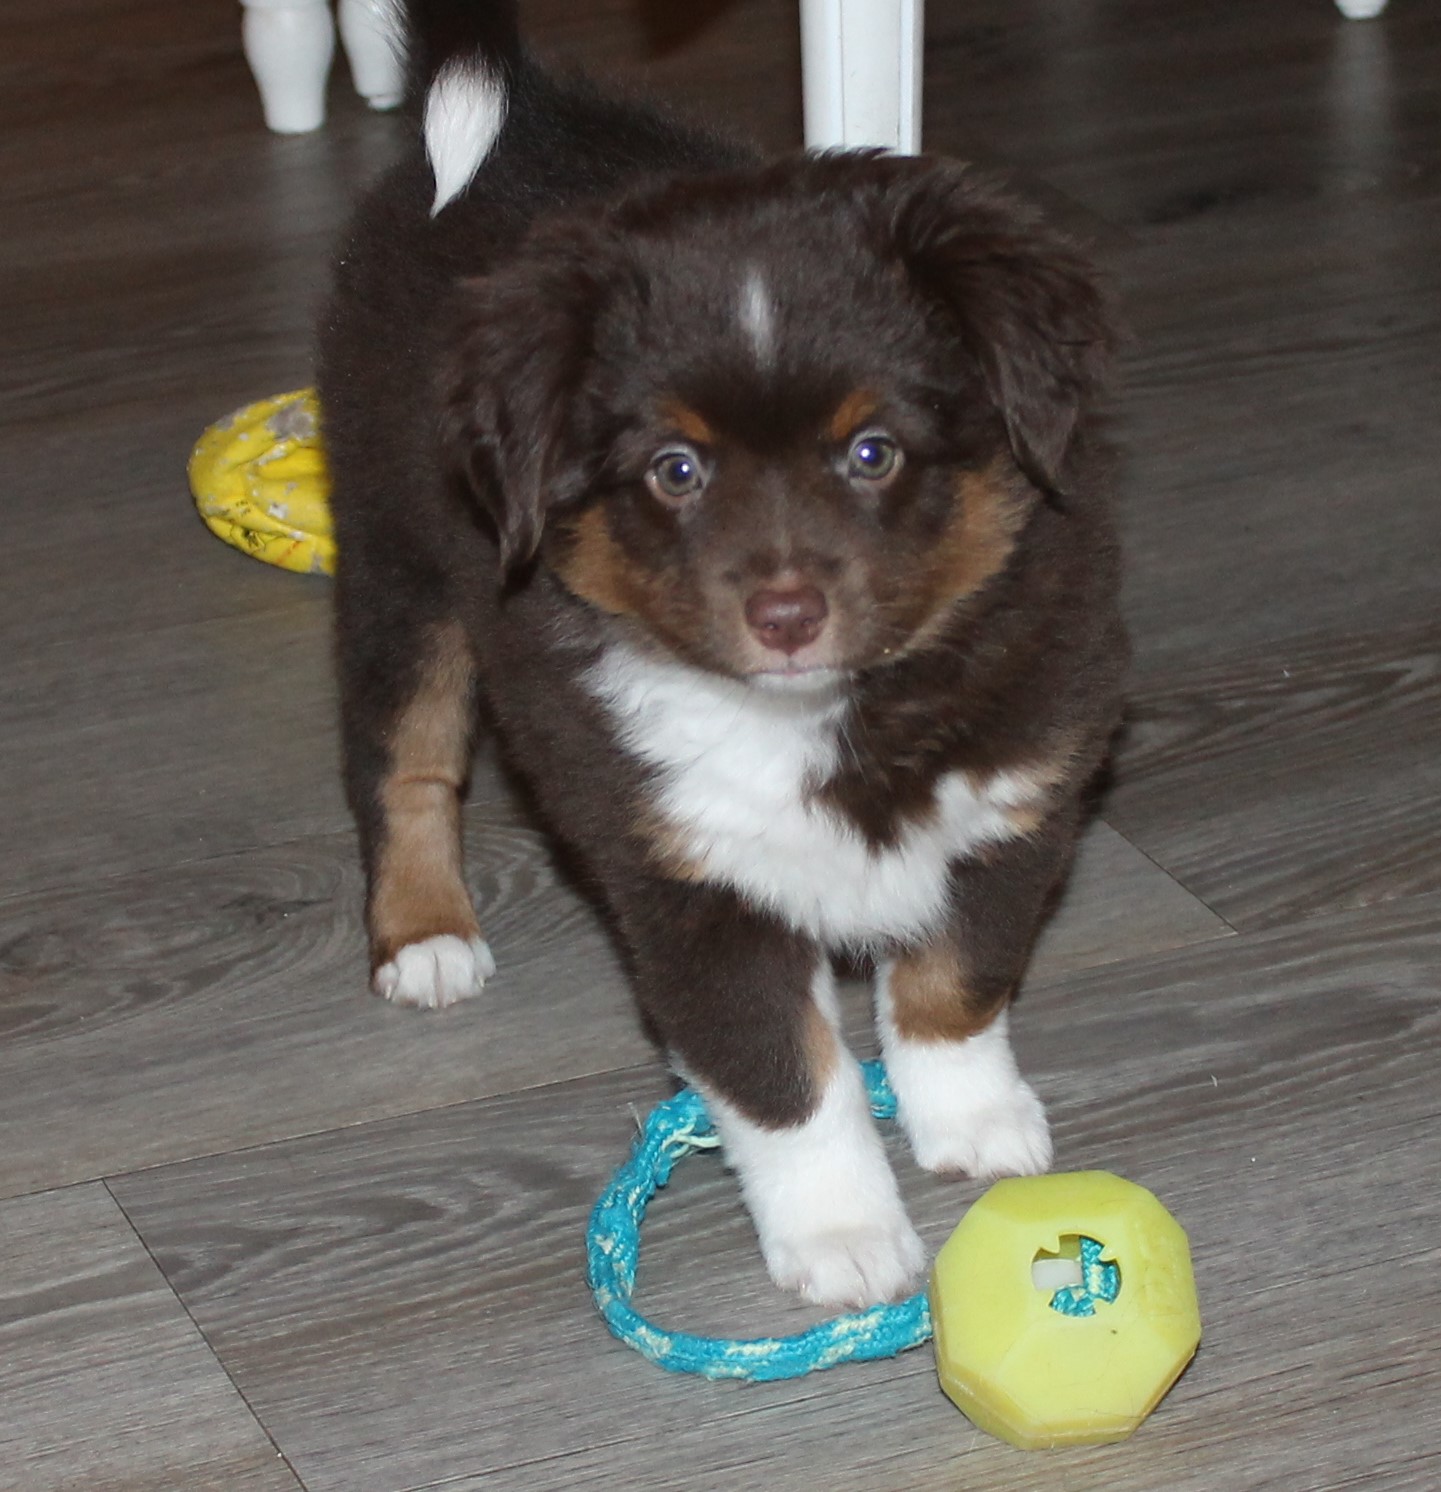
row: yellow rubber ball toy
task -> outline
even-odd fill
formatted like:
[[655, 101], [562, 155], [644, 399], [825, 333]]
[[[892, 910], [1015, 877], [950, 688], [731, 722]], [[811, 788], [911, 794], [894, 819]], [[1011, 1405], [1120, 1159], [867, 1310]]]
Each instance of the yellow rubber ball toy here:
[[1178, 1223], [1149, 1191], [1113, 1174], [1093, 1170], [999, 1181], [968, 1211], [936, 1259], [930, 1290], [937, 1367], [943, 1391], [978, 1427], [1022, 1449], [1102, 1444], [1126, 1439], [1163, 1398], [1197, 1350], [1201, 1327], [1188, 1241]]

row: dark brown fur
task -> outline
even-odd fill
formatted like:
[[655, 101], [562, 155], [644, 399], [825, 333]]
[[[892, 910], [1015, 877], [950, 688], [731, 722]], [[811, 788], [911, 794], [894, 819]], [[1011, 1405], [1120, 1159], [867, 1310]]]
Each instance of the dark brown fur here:
[[[952, 921], [920, 948], [896, 947], [901, 1015], [915, 1033], [951, 1039], [984, 1025], [1014, 991], [1045, 903], [1070, 859], [1082, 795], [1114, 729], [1124, 657], [1106, 460], [1090, 424], [1112, 333], [1087, 261], [1028, 210], [954, 163], [868, 155], [800, 157], [760, 165], [744, 151], [513, 65], [507, 130], [466, 195], [431, 221], [429, 170], [417, 148], [363, 204], [342, 250], [320, 340], [320, 385], [334, 479], [338, 639], [348, 780], [368, 870], [373, 961], [391, 958], [399, 938], [470, 929], [454, 813], [476, 689], [544, 811], [614, 911], [641, 1004], [661, 1038], [741, 1110], [768, 1124], [793, 1123], [807, 1113], [834, 1046], [819, 1036], [810, 982], [826, 948], [728, 887], [708, 882], [582, 676], [616, 640], [722, 675], [744, 677], [771, 656], [752, 619], [757, 599], [821, 596], [827, 608], [816, 656], [845, 674], [848, 707], [840, 764], [813, 799], [881, 848], [931, 813], [944, 775], [1025, 771], [1046, 779], [1046, 800], [1015, 812], [1022, 836], [954, 866]], [[758, 357], [728, 315], [743, 265], [753, 265], [778, 313], [775, 358]], [[700, 454], [713, 475], [701, 501], [656, 499], [655, 455], [679, 440]], [[843, 476], [848, 446], [875, 423], [896, 441], [905, 460], [884, 480]]]

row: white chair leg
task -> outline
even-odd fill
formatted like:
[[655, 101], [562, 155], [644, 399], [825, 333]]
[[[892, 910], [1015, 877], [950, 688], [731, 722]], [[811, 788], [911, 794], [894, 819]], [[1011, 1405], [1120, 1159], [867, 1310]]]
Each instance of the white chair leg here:
[[404, 85], [404, 68], [401, 40], [395, 12], [389, 0], [338, 0], [337, 17], [339, 32], [357, 92], [364, 98], [372, 109], [383, 110], [394, 108], [401, 102]]
[[919, 151], [921, 139], [921, 74], [924, 0], [800, 0], [805, 134], [808, 148], [878, 146], [908, 154]]
[[1347, 19], [1368, 19], [1378, 17], [1386, 7], [1388, 0], [1336, 0], [1337, 7]]
[[325, 118], [325, 89], [334, 49], [334, 25], [326, 0], [244, 0], [242, 35], [244, 51], [260, 93], [265, 122], [271, 130], [282, 133], [302, 133], [317, 129]]

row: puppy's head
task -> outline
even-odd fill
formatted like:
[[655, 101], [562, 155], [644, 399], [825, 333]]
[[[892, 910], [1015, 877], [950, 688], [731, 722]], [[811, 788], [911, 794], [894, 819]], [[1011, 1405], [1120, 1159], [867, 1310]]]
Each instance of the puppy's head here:
[[956, 166], [868, 155], [833, 155], [726, 176], [679, 181], [636, 195], [590, 218], [542, 224], [516, 262], [466, 287], [446, 396], [448, 443], [496, 523], [504, 565], [518, 568], [537, 556], [572, 593], [699, 666], [759, 681], [822, 680], [916, 651], [1006, 566], [1034, 504], [1064, 493], [1071, 440], [1100, 379], [1110, 339], [1104, 304], [1088, 264], [1032, 215]]

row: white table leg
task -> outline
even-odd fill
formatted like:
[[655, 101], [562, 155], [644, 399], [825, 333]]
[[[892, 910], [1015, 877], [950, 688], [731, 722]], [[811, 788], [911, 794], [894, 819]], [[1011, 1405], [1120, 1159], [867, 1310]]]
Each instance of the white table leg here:
[[808, 148], [872, 145], [913, 154], [921, 148], [921, 73], [924, 0], [800, 0], [805, 135]]
[[279, 133], [304, 133], [318, 128], [325, 118], [325, 89], [334, 49], [334, 24], [326, 0], [245, 0], [242, 33], [244, 51], [259, 89], [266, 125]]
[[364, 98], [372, 109], [383, 110], [393, 108], [401, 102], [404, 85], [404, 67], [401, 42], [394, 10], [388, 0], [338, 0], [337, 17], [339, 32], [357, 92]]

